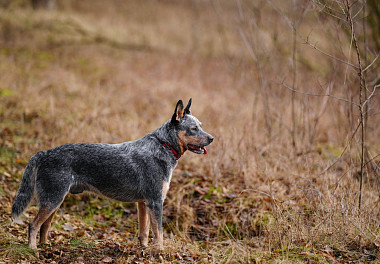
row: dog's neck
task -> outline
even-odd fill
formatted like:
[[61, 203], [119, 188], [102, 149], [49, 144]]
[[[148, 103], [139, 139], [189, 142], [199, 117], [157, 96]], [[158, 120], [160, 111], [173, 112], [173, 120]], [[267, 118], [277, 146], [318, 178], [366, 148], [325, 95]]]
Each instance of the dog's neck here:
[[160, 138], [156, 137], [161, 144], [167, 149], [171, 152], [172, 152], [176, 159], [178, 160], [181, 156], [181, 154], [179, 153], [167, 142], [162, 141]]
[[167, 122], [151, 134], [161, 143], [159, 144], [161, 144], [171, 152], [172, 152], [176, 160], [177, 160], [183, 155], [184, 151], [181, 149], [179, 141], [178, 136], [175, 131], [175, 130], [169, 120], [168, 122]]

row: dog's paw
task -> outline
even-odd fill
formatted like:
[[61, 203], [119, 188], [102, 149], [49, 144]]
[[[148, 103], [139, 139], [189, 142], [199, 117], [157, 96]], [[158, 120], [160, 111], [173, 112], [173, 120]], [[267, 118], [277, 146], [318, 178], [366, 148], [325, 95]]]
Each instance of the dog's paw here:
[[149, 247], [148, 246], [148, 239], [140, 239], [139, 237], [139, 241], [140, 247], [145, 248]]
[[164, 250], [164, 248], [162, 244], [160, 245], [161, 244], [157, 244], [153, 245], [153, 249], [152, 247], [153, 252], [160, 253]]

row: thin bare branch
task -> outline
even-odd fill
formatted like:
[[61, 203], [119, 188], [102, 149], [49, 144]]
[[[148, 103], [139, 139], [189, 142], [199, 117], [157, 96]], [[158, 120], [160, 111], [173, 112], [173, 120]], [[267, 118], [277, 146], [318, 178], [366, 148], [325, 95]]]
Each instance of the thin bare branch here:
[[304, 43], [305, 44], [306, 44], [323, 54], [331, 58], [340, 62], [348, 65], [354, 68], [354, 69], [358, 69], [358, 66], [355, 65], [351, 63], [338, 58], [320, 49], [316, 46], [317, 42], [316, 44], [311, 44], [308, 39], [309, 38], [308, 36]]
[[244, 20], [244, 15], [243, 10], [241, 5], [241, 1], [240, 0], [236, 0], [236, 2], [237, 4], [240, 17], [241, 20]]
[[327, 12], [324, 10], [323, 11], [324, 13], [329, 15], [345, 23], [347, 23], [344, 18], [342, 18], [331, 13]]
[[[347, 218], [347, 219], [360, 233], [370, 241], [373, 242], [373, 239], [370, 237], [362, 230], [360, 228], [357, 224], [348, 217]], [[365, 230], [368, 231], [373, 235], [373, 233], [369, 230]]]
[[295, 24], [294, 27], [297, 28], [298, 26], [302, 21], [305, 16], [311, 5], [311, 2], [309, 2], [307, 6], [303, 9], [302, 13], [298, 20]]
[[377, 88], [378, 87], [380, 87], [380, 83], [379, 85], [375, 85], [372, 92], [368, 97], [363, 103], [362, 106], [364, 107], [374, 95]]
[[239, 26], [239, 32], [249, 53], [254, 61], [257, 62], [257, 57], [251, 46], [246, 37], [246, 36], [241, 28]]
[[[348, 144], [347, 144], [345, 148], [342, 152], [340, 156], [327, 168], [321, 173], [318, 175], [322, 175], [324, 173], [336, 164], [339, 160], [343, 154], [350, 143]], [[343, 173], [342, 174], [337, 180], [335, 186], [336, 184], [335, 189], [338, 187], [338, 184], [343, 177], [349, 172], [354, 170], [357, 169], [357, 166], [353, 166], [355, 167], [350, 168]], [[371, 155], [371, 159], [369, 160], [364, 164], [365, 166], [369, 164], [375, 160], [379, 157], [380, 157], [380, 154], [378, 154], [373, 157]], [[360, 122], [355, 132], [356, 134], [356, 132], [360, 126]], [[351, 141], [353, 138], [352, 136]], [[354, 137], [354, 134], [353, 135]]]
[[363, 9], [363, 5], [359, 10], [352, 18], [354, 20], [356, 17], [357, 16], [360, 14]]
[[266, 0], [267, 3], [282, 17], [283, 17], [288, 24], [289, 27], [293, 30], [295, 30], [295, 27], [291, 20], [282, 12], [274, 5], [273, 4], [270, 0]]
[[359, 105], [351, 101], [344, 98], [337, 97], [333, 95], [329, 94], [316, 94], [307, 92], [303, 92], [298, 90], [296, 90], [292, 88], [283, 82], [281, 82], [281, 86], [282, 85], [286, 88], [294, 92], [310, 96], [317, 96], [322, 97], [327, 96], [344, 102], [349, 103], [357, 107], [361, 107]]
[[375, 62], [378, 58], [379, 56], [379, 55], [378, 53], [376, 57], [365, 69], [364, 67], [363, 72], [367, 71]]
[[[343, 16], [345, 16], [345, 14], [344, 13], [339, 11], [339, 10], [334, 9], [326, 4], [323, 4], [319, 1], [314, 1], [316, 0], [312, 1], [318, 6], [320, 6], [322, 11], [327, 12], [323, 10], [325, 9], [329, 9], [327, 10], [334, 12]], [[329, 13], [327, 14], [331, 15], [333, 14]]]
[[[351, 144], [351, 143], [359, 128], [361, 124], [360, 122], [359, 122], [356, 128], [352, 134], [338, 158], [336, 158], [334, 162], [322, 171], [319, 175], [321, 175], [326, 172], [336, 164], [341, 158], [347, 149]], [[342, 175], [342, 177], [346, 174], [349, 170], [347, 172]], [[336, 181], [339, 182], [341, 178]], [[337, 189], [337, 184], [336, 187]]]

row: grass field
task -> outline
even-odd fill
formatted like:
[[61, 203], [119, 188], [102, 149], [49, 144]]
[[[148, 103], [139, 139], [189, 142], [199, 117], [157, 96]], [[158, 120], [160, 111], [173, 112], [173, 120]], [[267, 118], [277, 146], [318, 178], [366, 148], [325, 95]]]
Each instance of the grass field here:
[[[349, 30], [317, 5], [303, 1], [230, 1], [226, 0], [194, 1], [154, 0], [144, 1], [58, 1], [55, 10], [33, 10], [27, 0], [21, 1], [4, 1], [0, 6], [0, 222], [0, 263], [152, 263], [156, 262], [195, 263], [330, 263], [379, 261], [380, 231], [379, 205], [380, 101], [377, 90], [368, 105], [363, 188], [360, 192], [361, 132], [359, 126], [359, 81], [357, 73], [352, 67], [332, 57], [357, 65], [357, 59]], [[187, 153], [179, 160], [164, 207], [164, 250], [158, 253], [138, 246], [136, 205], [112, 201], [90, 194], [68, 195], [53, 221], [49, 243], [40, 247], [38, 257], [27, 248], [27, 222], [33, 218], [38, 208], [32, 205], [24, 214], [25, 224], [12, 223], [11, 209], [25, 166], [32, 155], [39, 151], [70, 142], [97, 142], [116, 143], [137, 139], [159, 127], [170, 118], [178, 99], [186, 100], [193, 98], [192, 112], [202, 121], [204, 129], [216, 137], [206, 156]], [[365, 69], [377, 55], [369, 37], [365, 43], [361, 20], [355, 26]], [[379, 61], [375, 60], [366, 72], [367, 98], [379, 82]], [[313, 45], [331, 55], [330, 57], [315, 49]], [[361, 209], [357, 208], [361, 192], [362, 198]], [[295, 35], [288, 23], [296, 26]]]

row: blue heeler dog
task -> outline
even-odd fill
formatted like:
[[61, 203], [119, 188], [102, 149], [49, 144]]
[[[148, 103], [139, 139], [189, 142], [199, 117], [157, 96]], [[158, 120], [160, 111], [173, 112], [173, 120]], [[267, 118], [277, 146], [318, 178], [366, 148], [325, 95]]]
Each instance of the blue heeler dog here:
[[151, 224], [154, 237], [154, 242], [161, 250], [163, 246], [162, 215], [164, 201], [168, 190], [173, 171], [177, 164], [177, 161], [186, 150], [199, 154], [207, 154], [205, 147], [213, 141], [212, 136], [202, 130], [201, 122], [190, 113], [191, 99], [185, 109], [182, 100], [178, 101], [172, 118], [155, 131], [137, 140], [118, 144], [84, 143], [70, 143], [48, 150], [39, 152], [31, 158], [25, 169], [19, 189], [12, 208], [13, 218], [17, 219], [27, 207], [35, 194], [39, 206], [39, 210], [34, 220], [29, 224], [28, 241], [29, 248], [37, 249], [36, 240], [38, 230], [40, 230], [40, 244], [45, 243], [48, 237], [48, 232], [54, 215], [68, 193], [77, 194], [87, 190], [122, 202], [138, 202], [139, 224], [139, 238], [142, 246], [147, 246], [149, 233], [149, 225]]

